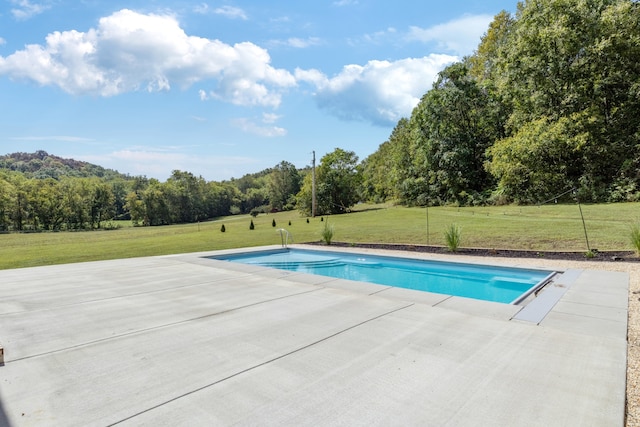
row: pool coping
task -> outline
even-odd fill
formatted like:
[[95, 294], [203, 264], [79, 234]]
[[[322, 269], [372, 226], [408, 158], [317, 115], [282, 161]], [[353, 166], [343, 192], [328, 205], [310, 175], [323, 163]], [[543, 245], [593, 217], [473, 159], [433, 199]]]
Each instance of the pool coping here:
[[[582, 269], [553, 269], [557, 274], [546, 283], [535, 296], [518, 304], [508, 304], [430, 292], [335, 278], [282, 270], [276, 268], [234, 263], [213, 258], [211, 254], [201, 256], [209, 261], [220, 262], [233, 265], [225, 267], [234, 270], [305, 283], [309, 283], [394, 299], [409, 301], [458, 311], [478, 316], [540, 324], [553, 310], [573, 284], [586, 272]], [[362, 253], [406, 259], [416, 259], [457, 264], [520, 268], [530, 270], [550, 271], [549, 267], [535, 266], [507, 265], [503, 262], [472, 259], [459, 260], [436, 255], [392, 250], [334, 247], [297, 244], [292, 244], [285, 247], [279, 245], [233, 249], [216, 251], [214, 256], [234, 255], [238, 254], [284, 250], [288, 248], [323, 252], [357, 254]], [[625, 278], [621, 276], [620, 280], [624, 283]], [[628, 276], [626, 280], [628, 287]]]

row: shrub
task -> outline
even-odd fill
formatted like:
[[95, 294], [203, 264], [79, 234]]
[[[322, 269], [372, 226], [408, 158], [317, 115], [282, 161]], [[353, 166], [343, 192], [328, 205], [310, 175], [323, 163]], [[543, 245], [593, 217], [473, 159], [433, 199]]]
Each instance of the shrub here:
[[253, 208], [252, 210], [251, 208], [250, 215], [254, 218], [258, 216], [259, 212], [260, 214], [261, 212], [259, 208]]
[[445, 241], [447, 248], [450, 252], [454, 252], [458, 250], [461, 240], [461, 230], [459, 226], [455, 224], [452, 224], [445, 230], [444, 235]]
[[222, 224], [220, 231], [224, 233], [225, 231], [226, 233], [226, 229], [224, 224]]
[[309, 223], [310, 222], [308, 217], [307, 219], [306, 217], [306, 223]]
[[330, 245], [332, 241], [334, 234], [334, 229], [333, 224], [329, 224], [328, 220], [327, 222], [325, 222], [325, 223], [321, 233], [322, 241], [323, 241], [328, 245]]
[[107, 221], [109, 222], [104, 223], [102, 227], [105, 230], [113, 230], [120, 229], [121, 227], [121, 225], [117, 223], [111, 221]]
[[291, 224], [292, 224], [290, 220], [289, 219], [288, 225], [291, 226]]
[[272, 221], [272, 227], [276, 227], [276, 222], [274, 218]]
[[250, 230], [254, 230], [255, 226], [254, 225], [253, 220], [251, 220], [249, 228]]
[[634, 224], [631, 228], [631, 242], [634, 249], [636, 253], [636, 255], [640, 256], [640, 225], [636, 224]]

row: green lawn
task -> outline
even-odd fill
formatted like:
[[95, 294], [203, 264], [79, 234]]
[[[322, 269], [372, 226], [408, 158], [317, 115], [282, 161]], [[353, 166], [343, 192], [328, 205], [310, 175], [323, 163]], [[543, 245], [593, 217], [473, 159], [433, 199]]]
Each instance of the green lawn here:
[[[503, 249], [552, 250], [586, 252], [587, 248], [578, 205], [550, 205], [541, 206], [465, 207], [432, 207], [428, 209], [396, 207], [388, 205], [359, 205], [349, 214], [325, 217], [334, 227], [334, 241], [353, 243], [395, 243], [444, 245], [443, 232], [448, 225], [455, 223], [462, 228], [462, 247], [478, 247]], [[250, 216], [234, 216], [197, 224], [156, 227], [130, 227], [128, 223], [119, 229], [107, 231], [18, 234], [0, 234], [0, 269], [14, 268], [85, 261], [213, 250], [240, 247], [280, 244], [280, 236], [276, 230], [281, 227], [290, 231], [295, 243], [319, 241], [324, 223], [320, 218], [310, 218], [309, 223], [295, 211], [257, 216], [254, 220], [255, 230], [249, 230]], [[603, 250], [631, 250], [630, 226], [640, 220], [638, 203], [582, 205], [591, 249]], [[276, 219], [276, 228], [272, 227], [272, 219]], [[219, 231], [225, 223], [226, 233]]]

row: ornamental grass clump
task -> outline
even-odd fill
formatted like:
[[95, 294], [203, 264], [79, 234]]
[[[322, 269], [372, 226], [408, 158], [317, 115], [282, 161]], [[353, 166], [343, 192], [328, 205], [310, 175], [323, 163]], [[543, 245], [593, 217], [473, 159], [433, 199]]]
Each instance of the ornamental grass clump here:
[[635, 251], [637, 256], [640, 256], [640, 225], [636, 224], [634, 224], [631, 228], [631, 234], [630, 232], [631, 242], [633, 247]]
[[455, 224], [451, 224], [444, 232], [445, 243], [447, 248], [450, 252], [455, 252], [459, 249], [461, 240], [461, 228]]
[[324, 244], [330, 245], [332, 241], [334, 234], [334, 229], [333, 224], [329, 224], [329, 223], [330, 222], [326, 221], [322, 230], [321, 234], [322, 240], [326, 243]]

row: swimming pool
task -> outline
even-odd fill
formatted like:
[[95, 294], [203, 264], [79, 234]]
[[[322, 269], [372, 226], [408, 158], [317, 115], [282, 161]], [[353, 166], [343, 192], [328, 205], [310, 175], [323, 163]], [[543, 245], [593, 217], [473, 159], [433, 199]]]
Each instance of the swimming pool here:
[[548, 280], [556, 272], [543, 270], [412, 259], [374, 255], [286, 248], [279, 250], [261, 251], [227, 255], [221, 255], [210, 257], [215, 259], [287, 270], [417, 290], [504, 303], [516, 304]]

